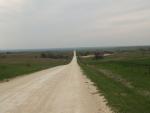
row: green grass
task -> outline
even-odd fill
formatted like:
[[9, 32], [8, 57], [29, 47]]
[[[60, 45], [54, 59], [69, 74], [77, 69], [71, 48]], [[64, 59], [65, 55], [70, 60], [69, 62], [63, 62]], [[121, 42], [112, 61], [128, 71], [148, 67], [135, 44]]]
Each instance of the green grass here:
[[[148, 53], [144, 55], [139, 54], [141, 53], [135, 52], [130, 52], [126, 53], [118, 53], [100, 60], [94, 60], [91, 58], [84, 59], [80, 59], [79, 62], [86, 75], [96, 84], [99, 90], [103, 93], [105, 97], [108, 101], [108, 103], [113, 109], [113, 110], [118, 112], [119, 113], [150, 113], [150, 93], [149, 95], [150, 89], [150, 74], [149, 70], [150, 60], [150, 54]], [[130, 82], [133, 86], [133, 88], [130, 88], [126, 86], [119, 81], [117, 81], [113, 78], [108, 77], [108, 76], [99, 70], [101, 69], [105, 69], [105, 70], [114, 74], [114, 77], [118, 78], [118, 77]], [[146, 95], [143, 93], [147, 93]]]
[[[14, 55], [15, 54], [7, 55], [8, 56], [4, 55], [7, 57], [0, 57], [0, 80], [3, 80], [12, 78], [18, 76], [20, 76], [34, 72], [45, 69], [56, 66], [61, 65], [62, 65], [66, 64], [70, 62], [71, 57], [70, 55], [70, 59], [63, 59], [59, 58], [55, 59], [47, 58], [41, 58], [38, 56], [39, 54], [32, 53], [22, 54], [24, 55], [17, 53]], [[36, 54], [36, 58], [35, 56]]]

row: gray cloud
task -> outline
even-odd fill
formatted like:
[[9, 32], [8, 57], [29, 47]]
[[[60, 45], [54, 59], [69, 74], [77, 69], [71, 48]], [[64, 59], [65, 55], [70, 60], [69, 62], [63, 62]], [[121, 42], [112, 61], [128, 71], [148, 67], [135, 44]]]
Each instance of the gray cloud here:
[[150, 31], [149, 33], [150, 25], [150, 0], [127, 0], [123, 1], [117, 0], [41, 0], [9, 0], [9, 2], [6, 0], [1, 0], [0, 3], [0, 49], [12, 49], [19, 48], [17, 49], [28, 48], [42, 48], [61, 47], [94, 46], [107, 46], [130, 45], [145, 45], [150, 44]]

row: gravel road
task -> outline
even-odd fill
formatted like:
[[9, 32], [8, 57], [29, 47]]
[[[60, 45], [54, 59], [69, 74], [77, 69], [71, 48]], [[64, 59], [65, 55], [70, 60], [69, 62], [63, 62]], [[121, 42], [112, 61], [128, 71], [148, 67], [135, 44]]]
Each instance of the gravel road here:
[[112, 113], [110, 109], [106, 104], [104, 97], [99, 95], [96, 89], [88, 79], [83, 75], [81, 70], [78, 64], [77, 63], [76, 54], [74, 51], [74, 56], [72, 62], [67, 65], [59, 66], [38, 72], [31, 74], [26, 76], [18, 77], [9, 81], [9, 82], [0, 83], [0, 113]]

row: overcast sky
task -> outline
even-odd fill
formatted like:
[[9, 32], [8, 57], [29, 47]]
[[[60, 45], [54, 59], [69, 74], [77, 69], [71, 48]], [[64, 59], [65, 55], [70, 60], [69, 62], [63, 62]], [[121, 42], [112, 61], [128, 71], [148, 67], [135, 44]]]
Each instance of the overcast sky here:
[[150, 45], [150, 0], [0, 0], [0, 49], [18, 49], [41, 48], [49, 48], [72, 47], [100, 46], [109, 46], [132, 45]]

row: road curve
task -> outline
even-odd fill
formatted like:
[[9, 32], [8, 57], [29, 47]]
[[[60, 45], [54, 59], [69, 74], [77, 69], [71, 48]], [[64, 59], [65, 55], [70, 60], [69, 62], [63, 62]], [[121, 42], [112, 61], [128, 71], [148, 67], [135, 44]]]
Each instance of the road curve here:
[[88, 79], [83, 75], [82, 74], [81, 70], [78, 64], [77, 63], [76, 54], [74, 51], [74, 55], [73, 59], [70, 64], [56, 67], [38, 72], [28, 75], [29, 76], [18, 77], [9, 81], [10, 82], [0, 83], [0, 113], [112, 113], [110, 109], [106, 104], [104, 98], [97, 93], [96, 89]]

